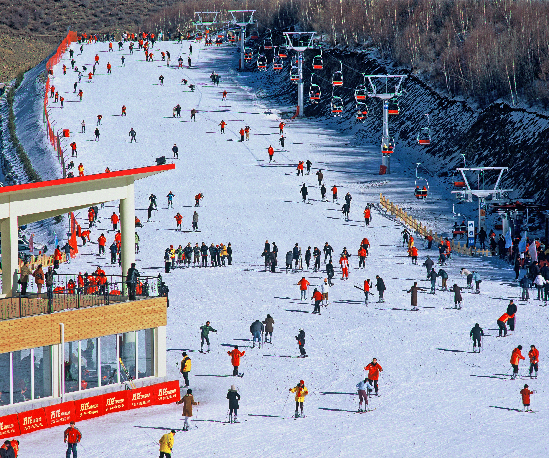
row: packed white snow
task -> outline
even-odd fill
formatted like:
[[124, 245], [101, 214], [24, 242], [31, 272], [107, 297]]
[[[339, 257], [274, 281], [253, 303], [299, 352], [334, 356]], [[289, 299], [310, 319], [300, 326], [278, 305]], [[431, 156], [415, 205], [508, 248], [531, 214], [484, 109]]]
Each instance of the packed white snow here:
[[[77, 67], [87, 66], [79, 86], [84, 91], [81, 103], [72, 87], [78, 75], [70, 69], [68, 53], [54, 70], [53, 84], [65, 99], [64, 109], [52, 103], [50, 114], [57, 127], [72, 130], [66, 144], [77, 141], [79, 157], [87, 174], [156, 164], [154, 159], [164, 155], [177, 169], [136, 182], [136, 213], [145, 226], [138, 230], [142, 242], [136, 265], [142, 274], [162, 274], [170, 289], [167, 337], [168, 376], [177, 380], [182, 349], [192, 357], [191, 387], [197, 402], [190, 432], [177, 432], [172, 457], [269, 457], [450, 456], [546, 456], [545, 422], [548, 400], [544, 393], [547, 314], [540, 301], [518, 302], [517, 327], [507, 338], [497, 338], [496, 320], [505, 312], [509, 299], [520, 296], [512, 272], [496, 260], [454, 256], [448, 263], [449, 286], [467, 284], [459, 268], [477, 269], [482, 278], [480, 295], [463, 290], [463, 310], [453, 310], [453, 293], [438, 290], [431, 296], [423, 262], [428, 253], [418, 238], [420, 265], [413, 266], [401, 242], [401, 226], [373, 211], [373, 223], [366, 228], [362, 213], [366, 204], [379, 202], [379, 192], [400, 197], [407, 192], [412, 197], [413, 181], [400, 175], [396, 164], [392, 175], [379, 177], [379, 146], [349, 147], [344, 134], [328, 130], [320, 120], [284, 118], [285, 150], [278, 145], [280, 114], [291, 112], [293, 107], [274, 106], [253, 93], [262, 75], [236, 72], [238, 57], [235, 46], [207, 47], [193, 42], [192, 68], [187, 68], [189, 43], [161, 42], [154, 45], [154, 62], [145, 62], [143, 51], [109, 51], [106, 43], [73, 46]], [[83, 434], [79, 456], [157, 457], [159, 437], [172, 428], [182, 429], [181, 407], [174, 404], [113, 414], [77, 424]], [[300, 301], [298, 281], [304, 275], [315, 288], [326, 277], [323, 255], [322, 272], [304, 271], [284, 273], [284, 254], [298, 242], [304, 256], [307, 246], [322, 248], [327, 241], [334, 247], [335, 284], [321, 315], [312, 315], [311, 288], [307, 301]], [[163, 274], [163, 249], [202, 242], [232, 244], [233, 266], [183, 269]], [[58, 457], [64, 455], [63, 426], [21, 436], [20, 457]], [[358, 402], [355, 385], [368, 374], [363, 369], [375, 356], [382, 367], [379, 397], [370, 398], [371, 413], [357, 414]], [[103, 265], [108, 275], [121, 272], [105, 256], [97, 257], [97, 243], [82, 248], [76, 261], [59, 269], [64, 273], [90, 270]], [[528, 360], [521, 362], [519, 379], [510, 381], [511, 350], [521, 343], [524, 356], [533, 343], [541, 353], [540, 378], [527, 379]], [[252, 348], [249, 326], [256, 319], [264, 320], [268, 312], [275, 318], [273, 344]], [[365, 307], [363, 292], [354, 287], [380, 274], [387, 287], [384, 303], [376, 303], [377, 293]], [[302, 379], [310, 392], [305, 401], [305, 418], [293, 420], [294, 396], [287, 391]], [[232, 383], [241, 393], [239, 424], [226, 424], [228, 409], [226, 393]], [[119, 202], [110, 202], [100, 212], [100, 225], [91, 231], [94, 242], [103, 231], [111, 244], [114, 236], [108, 218]], [[279, 249], [277, 273], [265, 272], [261, 255], [265, 241], [275, 242]], [[200, 328], [208, 319], [218, 332], [211, 335], [212, 353], [200, 354]], [[234, 344], [246, 352], [239, 366], [244, 378], [233, 378], [228, 352]], [[473, 354], [469, 331], [477, 321], [485, 331], [482, 353]], [[525, 382], [537, 392], [532, 397], [533, 414], [523, 412], [519, 393]], [[364, 236], [372, 243], [365, 269], [358, 269], [357, 249]], [[349, 280], [342, 282], [338, 259], [344, 246], [351, 254]], [[409, 289], [415, 280], [428, 291], [419, 294], [419, 311], [411, 311]], [[195, 194], [205, 194], [198, 212], [200, 233], [190, 230]], [[300, 328], [305, 329], [307, 358], [299, 360], [296, 336]], [[314, 166], [310, 175], [296, 177], [296, 164], [309, 158]], [[159, 208], [148, 223], [146, 212], [150, 193], [158, 195]], [[315, 172], [322, 168], [329, 201], [322, 202]], [[346, 222], [340, 210], [346, 192], [352, 193], [350, 221]], [[101, 58], [92, 81], [86, 80], [97, 53]], [[239, 129], [250, 125], [250, 141], [240, 142]], [[309, 188], [309, 202], [303, 204], [299, 191], [304, 182]], [[183, 232], [176, 232], [175, 213], [183, 214]], [[331, 202], [330, 187], [338, 185], [339, 204]], [[93, 141], [98, 114], [102, 115], [99, 141]], [[209, 75], [215, 70], [222, 77], [219, 86], [212, 85]], [[160, 51], [170, 51], [171, 67], [160, 60]], [[167, 193], [174, 192], [174, 209], [167, 209]], [[181, 118], [172, 117], [172, 109], [179, 103], [182, 108]], [[269, 165], [267, 147], [275, 147], [274, 163]], [[128, 133], [133, 126], [138, 140], [131, 144]], [[173, 159], [171, 149], [176, 142], [180, 159]], [[190, 109], [197, 108], [196, 122], [190, 122]], [[223, 119], [227, 124], [224, 136], [218, 126]], [[183, 56], [184, 68], [177, 68], [177, 57]], [[106, 75], [107, 61], [113, 65], [112, 74]], [[120, 117], [122, 104], [127, 107], [127, 117]], [[79, 133], [82, 120], [86, 121], [86, 133]], [[64, 62], [69, 68], [65, 76], [60, 68]], [[79, 221], [85, 223], [85, 212], [80, 212]]]

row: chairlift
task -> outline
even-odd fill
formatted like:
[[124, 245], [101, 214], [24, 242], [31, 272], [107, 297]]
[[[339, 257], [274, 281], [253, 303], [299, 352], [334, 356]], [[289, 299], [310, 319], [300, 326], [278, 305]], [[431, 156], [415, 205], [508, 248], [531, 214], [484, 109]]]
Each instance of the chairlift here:
[[263, 42], [263, 47], [265, 50], [269, 49], [273, 49], [273, 45], [272, 40], [271, 38], [265, 38]]
[[415, 187], [414, 194], [416, 198], [422, 200], [426, 199], [428, 195], [429, 185], [427, 180], [418, 175], [418, 170], [420, 163], [416, 163], [416, 172]]
[[309, 93], [309, 97], [311, 102], [314, 103], [318, 103], [320, 100], [321, 96], [321, 92], [320, 87], [318, 84], [314, 84], [313, 82], [313, 78], [314, 74], [312, 75], [311, 76], [311, 83]]
[[360, 84], [355, 90], [355, 98], [356, 102], [358, 102], [365, 101], [367, 97], [366, 89], [366, 85]]
[[252, 60], [253, 56], [253, 51], [249, 48], [245, 48], [244, 51], [244, 60], [248, 62], [249, 62]]
[[316, 70], [322, 70], [323, 68], [323, 62], [322, 49], [320, 53], [320, 54], [313, 57], [313, 69]]
[[257, 66], [258, 70], [263, 71], [265, 71], [267, 67], [267, 59], [265, 55], [263, 54], [259, 54], [257, 60]]
[[288, 57], [288, 52], [286, 46], [280, 46], [278, 50], [278, 56], [283, 59]]
[[253, 30], [251, 33], [250, 38], [252, 40], [257, 40], [259, 39], [259, 35], [257, 30]]
[[341, 70], [339, 70], [333, 73], [332, 78], [332, 84], [334, 87], [337, 86], [342, 86], [343, 84], [343, 78], [342, 65], [340, 62], [341, 66]]
[[430, 145], [431, 141], [430, 127], [429, 114], [426, 114], [427, 120], [427, 126], [422, 128], [418, 134], [417, 139], [419, 145]]
[[362, 121], [367, 117], [368, 112], [368, 108], [366, 104], [367, 103], [357, 103], [356, 106], [356, 116], [357, 120]]
[[399, 115], [399, 105], [398, 98], [396, 97], [392, 97], [388, 102], [388, 114], [391, 115]]
[[236, 42], [236, 37], [234, 32], [228, 32], [228, 41], [232, 43]]
[[292, 65], [290, 71], [290, 80], [293, 82], [297, 83], [299, 80], [300, 79], [299, 74], [299, 69], [296, 65]]
[[278, 56], [275, 55], [274, 59], [273, 60], [273, 70], [282, 70], [283, 68], [283, 63], [282, 59]]
[[395, 145], [393, 136], [388, 138], [384, 138], [383, 140], [382, 147], [382, 153], [385, 154], [392, 154], [394, 151], [394, 147]]
[[331, 111], [334, 116], [340, 116], [343, 111], [343, 101], [341, 97], [337, 96], [332, 96], [331, 103]]

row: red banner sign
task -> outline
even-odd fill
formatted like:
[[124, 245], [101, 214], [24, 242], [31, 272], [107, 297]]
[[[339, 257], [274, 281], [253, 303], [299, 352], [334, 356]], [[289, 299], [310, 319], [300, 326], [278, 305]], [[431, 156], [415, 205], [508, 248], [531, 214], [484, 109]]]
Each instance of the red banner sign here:
[[178, 381], [171, 381], [165, 383], [159, 384], [152, 386], [152, 388], [156, 397], [155, 404], [164, 404], [173, 403], [180, 400], [180, 389]]
[[45, 409], [48, 425], [50, 427], [67, 424], [74, 419], [74, 401], [70, 401], [61, 404], [57, 404], [45, 407]]
[[103, 396], [104, 402], [105, 414], [113, 412], [122, 411], [127, 410], [129, 403], [127, 394], [131, 392], [126, 390], [105, 394]]
[[148, 386], [143, 388], [133, 389], [128, 391], [128, 409], [140, 408], [148, 406], [153, 405], [155, 400], [155, 396], [153, 396], [153, 387]]
[[0, 438], [12, 438], [16, 436], [20, 435], [20, 430], [18, 420], [18, 414], [13, 414], [0, 418]]
[[40, 408], [18, 414], [18, 420], [21, 434], [29, 433], [38, 430], [48, 427], [47, 417], [44, 408]]
[[104, 395], [96, 396], [95, 397], [85, 398], [81, 400], [74, 401], [75, 415], [75, 421], [84, 420], [104, 415], [105, 413], [104, 402], [105, 404]]

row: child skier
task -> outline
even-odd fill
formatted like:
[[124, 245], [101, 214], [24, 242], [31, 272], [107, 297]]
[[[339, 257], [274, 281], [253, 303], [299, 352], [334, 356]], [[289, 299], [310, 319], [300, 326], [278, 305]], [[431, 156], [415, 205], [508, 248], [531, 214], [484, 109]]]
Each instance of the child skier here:
[[[296, 405], [295, 412], [295, 418], [304, 417], [304, 403], [305, 397], [308, 393], [308, 391], [304, 384], [304, 380], [300, 380], [300, 381], [294, 388], [290, 388], [289, 391], [296, 393], [295, 396]], [[298, 409], [300, 409], [301, 413], [298, 413]]]
[[529, 387], [526, 383], [523, 388], [520, 392], [522, 399], [524, 411], [533, 411], [530, 407], [530, 395], [535, 393], [535, 391], [529, 390]]
[[[240, 400], [240, 395], [237, 391], [236, 386], [232, 384], [226, 396], [229, 401], [229, 423], [237, 423], [237, 411], [239, 407], [238, 401]], [[234, 417], [233, 415], [234, 412]]]

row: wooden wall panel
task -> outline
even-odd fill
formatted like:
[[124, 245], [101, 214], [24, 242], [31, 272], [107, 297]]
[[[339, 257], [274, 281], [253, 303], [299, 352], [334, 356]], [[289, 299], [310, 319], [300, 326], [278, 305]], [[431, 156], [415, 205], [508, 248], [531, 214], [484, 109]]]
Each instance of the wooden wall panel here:
[[158, 297], [149, 299], [60, 312], [47, 315], [41, 315], [10, 320], [0, 321], [0, 353], [56, 344], [60, 344], [60, 330], [59, 323], [65, 323], [65, 341], [67, 342], [144, 329], [166, 326], [167, 322], [167, 298]]

